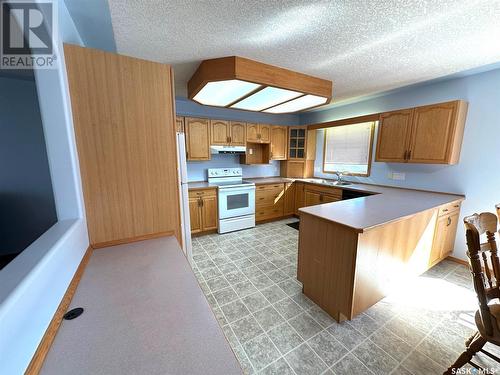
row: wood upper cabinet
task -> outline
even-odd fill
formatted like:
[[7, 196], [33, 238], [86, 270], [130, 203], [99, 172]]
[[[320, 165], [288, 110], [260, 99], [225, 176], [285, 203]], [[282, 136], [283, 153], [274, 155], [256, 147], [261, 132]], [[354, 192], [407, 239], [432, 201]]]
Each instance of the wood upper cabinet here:
[[246, 131], [247, 135], [246, 138], [247, 142], [258, 143], [269, 143], [271, 135], [270, 132], [270, 125], [250, 123], [247, 123], [247, 127]]
[[190, 214], [191, 232], [192, 234], [209, 231], [217, 229], [218, 221], [217, 193], [216, 189], [206, 189], [202, 190], [189, 190], [189, 206]]
[[259, 125], [259, 130], [260, 138], [260, 142], [265, 143], [269, 143], [271, 138], [271, 129], [270, 125], [260, 124]]
[[247, 135], [246, 138], [247, 142], [259, 142], [259, 124], [249, 123], [247, 123], [247, 127], [246, 131]]
[[65, 44], [64, 48], [68, 82], [80, 169], [90, 244], [94, 247], [100, 247], [129, 242], [154, 236], [175, 234], [180, 242], [180, 208], [177, 175], [177, 159], [174, 114], [173, 80], [171, 66], [93, 49]]
[[178, 116], [176, 116], [176, 131], [179, 132], [183, 133], [184, 131], [184, 117]]
[[376, 155], [376, 161], [393, 162], [405, 161], [407, 157], [408, 145], [410, 138], [413, 113], [412, 109], [406, 110], [396, 111], [385, 113], [380, 116]]
[[459, 160], [467, 109], [467, 103], [463, 101], [453, 101], [386, 113], [380, 116], [376, 155], [376, 161], [389, 162], [401, 162], [435, 164], [456, 164]]
[[246, 123], [241, 122], [231, 121], [230, 124], [230, 139], [231, 145], [236, 146], [245, 146], [246, 144]]
[[211, 132], [211, 140], [210, 145], [226, 145], [230, 144], [230, 122], [221, 120], [210, 120]]
[[284, 126], [271, 126], [271, 160], [287, 160], [287, 147], [288, 141], [287, 137], [288, 133], [288, 127]]
[[185, 117], [186, 147], [188, 155], [187, 159], [195, 161], [202, 160], [210, 160], [211, 155], [210, 152], [210, 122], [208, 119], [200, 118], [193, 118]]
[[410, 154], [409, 158], [409, 162], [420, 163], [453, 164], [458, 162], [462, 140], [465, 117], [463, 106], [464, 102], [455, 101], [453, 102], [443, 103], [415, 108], [413, 122], [413, 132], [409, 149]]

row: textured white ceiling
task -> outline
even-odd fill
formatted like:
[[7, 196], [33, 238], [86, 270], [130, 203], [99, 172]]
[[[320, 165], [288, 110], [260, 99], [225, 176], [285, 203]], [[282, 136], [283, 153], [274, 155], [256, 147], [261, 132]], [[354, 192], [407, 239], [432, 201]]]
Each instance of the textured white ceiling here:
[[334, 84], [334, 102], [387, 90], [439, 77], [472, 68], [500, 61], [500, 0], [355, 0], [349, 1], [243, 0], [109, 0], [113, 26], [118, 52], [124, 54], [174, 65], [177, 95], [186, 96], [186, 83], [203, 59], [237, 55], [332, 80]]

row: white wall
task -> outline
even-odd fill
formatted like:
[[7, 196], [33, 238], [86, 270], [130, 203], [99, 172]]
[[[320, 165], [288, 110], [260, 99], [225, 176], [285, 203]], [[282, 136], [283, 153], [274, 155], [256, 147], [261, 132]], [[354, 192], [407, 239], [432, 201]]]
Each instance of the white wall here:
[[[461, 211], [461, 218], [476, 212], [489, 211], [494, 212], [494, 205], [500, 202], [500, 176], [498, 172], [500, 165], [500, 68], [491, 71], [429, 84], [405, 88], [389, 94], [323, 111], [311, 112], [302, 116], [301, 122], [305, 124], [315, 123], [416, 106], [459, 99], [463, 99], [469, 102], [469, 106], [460, 161], [457, 165], [450, 166], [440, 165], [422, 165], [398, 163], [373, 163], [370, 178], [350, 178], [363, 182], [465, 194], [466, 198]], [[323, 147], [323, 130], [317, 134], [317, 152], [315, 166], [315, 176], [329, 178], [333, 175], [322, 173]], [[466, 244], [463, 226], [459, 224], [453, 256], [465, 259]], [[397, 181], [387, 178], [390, 172], [402, 172], [406, 174], [406, 181]]]
[[35, 72], [38, 94], [56, 206], [58, 222], [52, 227], [0, 272], [0, 374], [22, 374], [28, 365], [70, 282], [89, 244], [83, 208], [83, 201], [74, 136], [62, 45], [62, 41], [78, 44], [82, 44], [80, 38], [63, 1], [59, 0], [59, 30], [61, 39], [58, 47], [58, 68], [54, 70], [40, 70]]

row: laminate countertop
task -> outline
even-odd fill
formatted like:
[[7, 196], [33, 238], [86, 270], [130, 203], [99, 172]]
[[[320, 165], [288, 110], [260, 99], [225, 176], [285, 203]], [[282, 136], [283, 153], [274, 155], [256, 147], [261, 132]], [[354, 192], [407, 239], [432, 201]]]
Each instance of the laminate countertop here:
[[[446, 204], [463, 201], [466, 196], [455, 194], [444, 193], [365, 184], [356, 183], [346, 186], [335, 186], [344, 189], [373, 194], [369, 196], [301, 208], [299, 209], [300, 213], [311, 215], [349, 227], [358, 232], [363, 232], [382, 225], [402, 219], [426, 210], [433, 209]], [[314, 183], [313, 179], [305, 179], [304, 182]], [[318, 185], [328, 186], [325, 182]]]
[[91, 256], [69, 308], [82, 307], [86, 310], [81, 316], [73, 320], [63, 321], [41, 370], [42, 374], [242, 374], [242, 370], [223, 333], [187, 261], [175, 238], [165, 237], [95, 250]]

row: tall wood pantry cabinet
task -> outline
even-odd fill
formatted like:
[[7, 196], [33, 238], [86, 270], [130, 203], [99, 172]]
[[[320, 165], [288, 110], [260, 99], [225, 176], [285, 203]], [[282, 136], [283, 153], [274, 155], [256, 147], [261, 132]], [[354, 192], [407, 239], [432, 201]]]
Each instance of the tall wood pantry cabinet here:
[[170, 66], [97, 50], [66, 44], [64, 50], [75, 132], [81, 175], [90, 245], [100, 247], [165, 235], [176, 235], [180, 243], [180, 209], [177, 170], [176, 123], [175, 119], [172, 70]]

